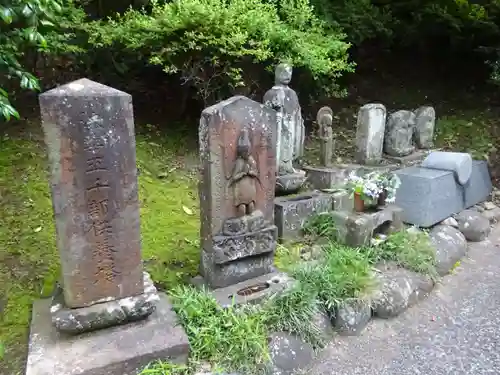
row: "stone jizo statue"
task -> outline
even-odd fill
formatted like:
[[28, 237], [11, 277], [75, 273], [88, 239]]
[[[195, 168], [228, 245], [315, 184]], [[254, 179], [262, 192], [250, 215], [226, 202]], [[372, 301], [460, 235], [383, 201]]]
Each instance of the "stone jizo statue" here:
[[415, 151], [415, 148], [413, 142], [413, 138], [416, 122], [416, 117], [413, 112], [406, 110], [400, 110], [393, 113], [388, 116], [385, 132], [384, 146], [384, 150], [388, 155], [396, 157], [401, 157], [409, 155]]
[[277, 149], [276, 153], [277, 165], [277, 170], [279, 175], [284, 175], [297, 173], [292, 164], [294, 160], [298, 160], [303, 156], [304, 138], [304, 122], [301, 113], [301, 109], [296, 92], [288, 86], [292, 77], [292, 66], [288, 64], [280, 64], [276, 67], [275, 74], [275, 84], [264, 96], [264, 105], [274, 109], [278, 112], [277, 137]]
[[333, 131], [332, 127], [333, 119], [333, 112], [331, 108], [325, 106], [320, 109], [317, 114], [317, 121], [319, 128], [318, 133], [320, 140], [320, 162], [322, 166], [331, 166], [333, 155]]
[[243, 128], [240, 133], [237, 146], [237, 158], [228, 184], [233, 187], [234, 200], [234, 204], [237, 209], [238, 216], [243, 216], [251, 214], [255, 211], [257, 192], [257, 188], [256, 184], [259, 183], [258, 171], [256, 161], [250, 153], [251, 147], [248, 131], [246, 128]]

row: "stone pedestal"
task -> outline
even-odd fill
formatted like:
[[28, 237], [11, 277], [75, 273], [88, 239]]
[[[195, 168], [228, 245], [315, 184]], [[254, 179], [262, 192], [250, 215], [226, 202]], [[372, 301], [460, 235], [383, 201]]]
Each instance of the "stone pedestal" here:
[[168, 300], [165, 295], [160, 294], [160, 300], [155, 304], [156, 309], [148, 318], [126, 325], [103, 329], [78, 335], [68, 335], [57, 330], [51, 323], [51, 316], [50, 311], [51, 303], [49, 299], [35, 301], [33, 307], [26, 375], [108, 375], [112, 374], [127, 375], [135, 375], [149, 363], [157, 359], [166, 360], [176, 363], [186, 363], [189, 351], [189, 344], [187, 336], [179, 324]]
[[333, 210], [332, 197], [330, 194], [314, 192], [310, 192], [290, 197], [278, 197], [274, 199], [275, 209], [275, 224], [278, 229], [278, 237], [281, 241], [299, 239], [302, 235], [302, 230], [305, 224], [310, 217], [316, 214], [327, 212]]
[[353, 247], [367, 246], [371, 244], [371, 240], [377, 233], [384, 234], [388, 234], [399, 231], [403, 228], [402, 215], [403, 210], [396, 206], [391, 205], [379, 208], [371, 212], [364, 212], [360, 213], [356, 212], [336, 211], [331, 213], [336, 225], [337, 233], [337, 237], [340, 242]]
[[276, 178], [276, 191], [275, 189], [277, 195], [283, 195], [294, 194], [298, 192], [302, 187], [305, 183], [307, 181], [306, 172], [300, 170], [293, 174], [283, 175], [277, 175]]

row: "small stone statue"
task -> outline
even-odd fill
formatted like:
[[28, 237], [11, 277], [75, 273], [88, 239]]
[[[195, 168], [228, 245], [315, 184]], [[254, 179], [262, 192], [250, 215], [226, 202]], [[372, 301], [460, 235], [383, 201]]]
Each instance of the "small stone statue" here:
[[275, 74], [275, 84], [264, 96], [264, 105], [274, 109], [278, 112], [277, 147], [276, 155], [277, 163], [277, 170], [279, 175], [293, 174], [297, 172], [293, 167], [292, 162], [299, 159], [303, 156], [304, 139], [305, 131], [303, 119], [301, 113], [301, 109], [296, 92], [288, 86], [292, 77], [292, 67], [288, 64], [280, 64], [276, 67]]
[[235, 162], [231, 177], [229, 179], [229, 186], [233, 187], [234, 204], [237, 209], [238, 215], [239, 217], [252, 214], [255, 210], [257, 193], [257, 189], [256, 184], [259, 180], [257, 165], [255, 160], [251, 154], [250, 155], [251, 145], [248, 130], [244, 127], [240, 133], [237, 145], [237, 158]]
[[331, 166], [333, 154], [333, 131], [332, 127], [333, 119], [333, 112], [331, 108], [325, 106], [320, 109], [317, 114], [317, 122], [319, 126], [320, 150], [320, 161], [321, 165], [326, 167]]
[[389, 115], [388, 118], [385, 131], [384, 150], [388, 155], [396, 157], [401, 157], [409, 155], [414, 152], [415, 148], [413, 144], [413, 139], [416, 121], [416, 117], [413, 112], [406, 110], [400, 110]]

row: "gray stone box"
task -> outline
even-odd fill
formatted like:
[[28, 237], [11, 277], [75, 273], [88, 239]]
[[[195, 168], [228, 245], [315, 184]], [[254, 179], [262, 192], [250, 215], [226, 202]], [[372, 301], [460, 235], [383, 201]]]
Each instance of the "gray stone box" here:
[[469, 182], [464, 186], [465, 192], [465, 204], [464, 208], [468, 208], [473, 206], [488, 199], [488, 197], [492, 191], [492, 186], [491, 177], [488, 168], [487, 162], [483, 160], [473, 160], [472, 165], [472, 170]]
[[289, 240], [299, 238], [303, 227], [308, 218], [312, 215], [330, 211], [332, 210], [332, 195], [315, 192], [311, 192], [291, 197], [281, 197], [275, 198], [274, 204], [275, 210], [275, 224], [278, 228], [278, 239], [283, 240]]
[[462, 210], [464, 206], [464, 194], [463, 190], [456, 181], [452, 171], [435, 170], [418, 167], [409, 167], [396, 172], [401, 180], [401, 185], [396, 194], [396, 199], [395, 204], [403, 209], [403, 221], [407, 223], [422, 227], [429, 227], [440, 222], [450, 216]]

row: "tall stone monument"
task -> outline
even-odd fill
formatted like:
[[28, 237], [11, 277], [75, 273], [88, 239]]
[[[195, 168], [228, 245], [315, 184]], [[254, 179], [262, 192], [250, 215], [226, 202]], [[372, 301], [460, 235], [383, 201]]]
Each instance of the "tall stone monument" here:
[[271, 89], [266, 92], [263, 99], [264, 105], [275, 110], [277, 114], [275, 127], [277, 136], [276, 140], [277, 144], [276, 151], [276, 169], [277, 173], [276, 184], [276, 192], [282, 194], [290, 194], [299, 190], [306, 180], [305, 171], [297, 169], [293, 166], [293, 162], [299, 160], [303, 157], [305, 131], [304, 122], [302, 117], [300, 104], [296, 92], [289, 87], [292, 76], [292, 66], [288, 64], [280, 64], [276, 67], [275, 74], [275, 84]]
[[423, 106], [415, 110], [416, 121], [415, 132], [415, 140], [416, 144], [419, 149], [431, 149], [433, 146], [434, 131], [435, 129], [436, 113], [434, 108], [430, 106]]
[[[199, 188], [201, 217], [201, 244], [202, 250], [200, 271], [204, 282], [212, 289], [224, 288], [237, 284], [243, 289], [246, 281], [251, 286], [261, 275], [265, 279], [274, 272], [274, 254], [276, 247], [277, 230], [274, 224], [274, 197], [276, 162], [275, 153], [276, 143], [275, 134], [273, 129], [276, 123], [276, 112], [259, 103], [242, 96], [236, 96], [205, 109], [202, 113], [199, 131], [201, 171]], [[232, 301], [225, 294], [226, 302]]]
[[61, 286], [55, 292], [52, 300], [39, 300], [34, 303], [26, 375], [68, 374], [128, 374], [144, 366], [153, 359], [170, 356], [185, 361], [189, 350], [187, 337], [181, 327], [176, 326], [175, 316], [166, 297], [158, 293], [149, 276], [142, 268], [138, 190], [132, 97], [128, 94], [86, 79], [81, 79], [54, 89], [40, 95], [42, 121], [48, 152], [52, 197], [57, 237], [56, 241], [61, 261]]

